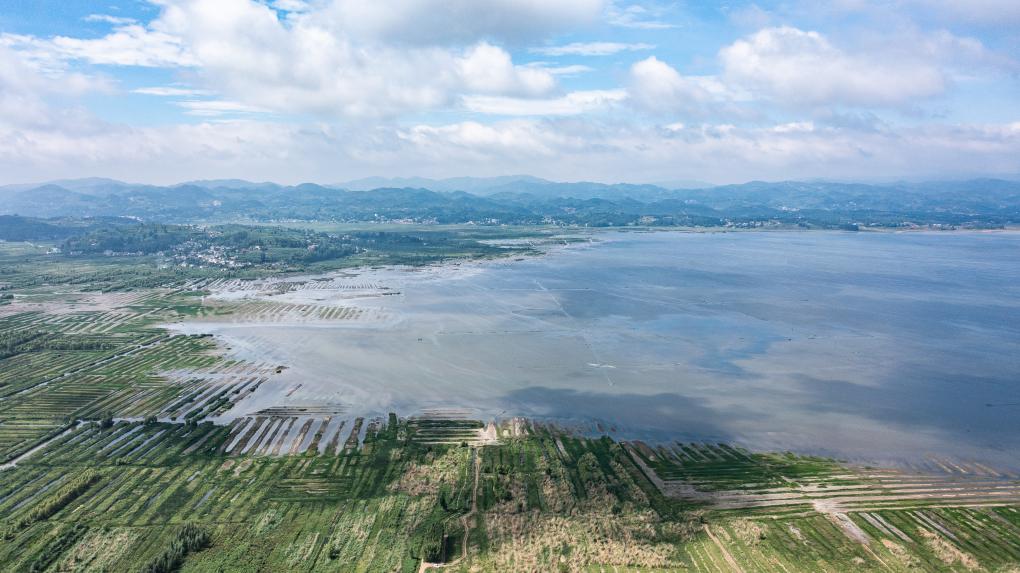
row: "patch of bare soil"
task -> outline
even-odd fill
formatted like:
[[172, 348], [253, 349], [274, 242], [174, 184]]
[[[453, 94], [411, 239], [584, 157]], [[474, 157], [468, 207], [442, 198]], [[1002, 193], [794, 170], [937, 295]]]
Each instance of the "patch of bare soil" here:
[[901, 545], [889, 539], [883, 539], [882, 542], [883, 546], [893, 555], [900, 564], [907, 568], [913, 568], [921, 564], [918, 559], [912, 555]]

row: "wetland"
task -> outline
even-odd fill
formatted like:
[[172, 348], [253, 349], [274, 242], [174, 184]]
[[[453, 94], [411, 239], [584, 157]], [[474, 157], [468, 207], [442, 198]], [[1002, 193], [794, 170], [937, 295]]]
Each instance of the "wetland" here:
[[[271, 408], [329, 405], [350, 418], [446, 412], [483, 420], [523, 417], [546, 421], [595, 435], [607, 433], [623, 439], [723, 441], [764, 450], [791, 450], [863, 461], [909, 464], [940, 456], [1015, 468], [1020, 448], [1020, 378], [1020, 235], [1013, 233], [859, 233], [782, 231], [750, 233], [612, 232], [594, 234], [592, 241], [551, 248], [544, 256], [414, 268], [390, 267], [340, 272], [314, 277], [224, 283], [210, 287], [207, 304], [242, 305], [222, 320], [215, 315], [186, 320], [172, 327], [190, 334], [211, 333], [238, 359], [274, 362], [287, 368], [221, 416], [223, 421]], [[294, 309], [306, 306], [331, 309], [325, 318], [295, 314]]]

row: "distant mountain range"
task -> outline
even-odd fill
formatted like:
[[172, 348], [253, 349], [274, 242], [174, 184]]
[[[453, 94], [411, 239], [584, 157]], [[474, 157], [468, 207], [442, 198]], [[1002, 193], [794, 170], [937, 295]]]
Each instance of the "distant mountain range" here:
[[461, 191], [482, 196], [496, 195], [503, 193], [528, 193], [540, 196], [555, 197], [590, 198], [611, 198], [623, 196], [634, 198], [639, 195], [648, 198], [655, 196], [663, 196], [665, 192], [677, 189], [708, 188], [711, 184], [694, 181], [678, 182], [656, 185], [609, 184], [589, 182], [555, 182], [527, 175], [514, 175], [495, 177], [461, 177], [441, 179], [432, 179], [416, 177], [400, 178], [371, 177], [344, 182], [330, 186], [355, 191], [365, 191], [382, 188], [422, 188], [431, 190], [448, 192]]
[[435, 191], [462, 191], [479, 195], [491, 194], [489, 190], [509, 184], [520, 183], [550, 183], [549, 181], [528, 175], [512, 175], [495, 177], [461, 177], [441, 179], [433, 179], [418, 177], [371, 177], [353, 180], [336, 184], [330, 186], [355, 191], [366, 191], [381, 188], [423, 188]]
[[419, 179], [365, 179], [327, 186], [308, 183], [291, 186], [235, 180], [193, 181], [171, 186], [140, 185], [99, 178], [57, 181], [36, 185], [11, 185], [0, 187], [0, 214], [45, 218], [60, 217], [122, 217], [140, 220], [180, 223], [237, 221], [405, 221], [442, 223], [612, 225], [754, 226], [771, 225], [796, 225], [813, 227], [900, 226], [906, 224], [993, 227], [1020, 223], [1020, 181], [993, 179], [919, 183], [907, 182], [876, 185], [812, 181], [762, 182], [689, 189], [674, 189], [648, 184], [558, 183], [525, 175], [489, 178]]

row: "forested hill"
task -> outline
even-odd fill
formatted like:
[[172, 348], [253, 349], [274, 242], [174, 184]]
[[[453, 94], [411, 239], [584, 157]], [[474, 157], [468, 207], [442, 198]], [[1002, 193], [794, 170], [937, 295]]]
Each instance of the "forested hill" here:
[[[897, 227], [915, 225], [995, 227], [1020, 223], [1020, 182], [991, 179], [947, 182], [876, 185], [818, 182], [761, 182], [697, 189], [668, 189], [653, 185], [582, 183], [556, 183], [533, 178], [461, 179], [436, 182], [437, 190], [419, 187], [395, 187], [356, 191], [313, 184], [290, 186], [233, 180], [201, 181], [173, 186], [136, 185], [101, 179], [65, 181], [37, 186], [0, 186], [0, 214], [45, 218], [60, 217], [128, 217], [144, 221], [174, 223], [249, 221], [330, 221], [334, 222], [399, 221], [424, 223], [549, 224], [600, 226], [653, 225], [680, 226], [748, 226], [793, 225], [827, 228], [852, 228], [856, 226]], [[36, 221], [30, 234], [45, 234], [42, 222]], [[15, 232], [7, 228], [5, 239], [17, 239]], [[461, 184], [472, 192], [449, 188]]]

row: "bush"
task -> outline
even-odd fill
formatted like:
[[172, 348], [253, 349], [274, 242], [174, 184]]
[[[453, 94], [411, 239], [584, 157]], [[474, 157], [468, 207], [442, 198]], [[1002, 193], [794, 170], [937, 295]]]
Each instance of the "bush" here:
[[79, 523], [67, 528], [58, 534], [52, 541], [48, 543], [38, 555], [30, 562], [29, 571], [35, 573], [44, 571], [66, 551], [80, 540], [88, 530], [87, 526]]
[[100, 474], [91, 468], [86, 470], [59, 489], [56, 494], [42, 501], [5, 531], [3, 537], [12, 540], [18, 531], [34, 523], [48, 518], [55, 514], [77, 498], [99, 479]]
[[176, 570], [182, 563], [188, 554], [202, 549], [210, 545], [210, 537], [207, 531], [192, 523], [187, 523], [177, 531], [164, 551], [152, 560], [142, 569], [143, 573], [169, 573]]

